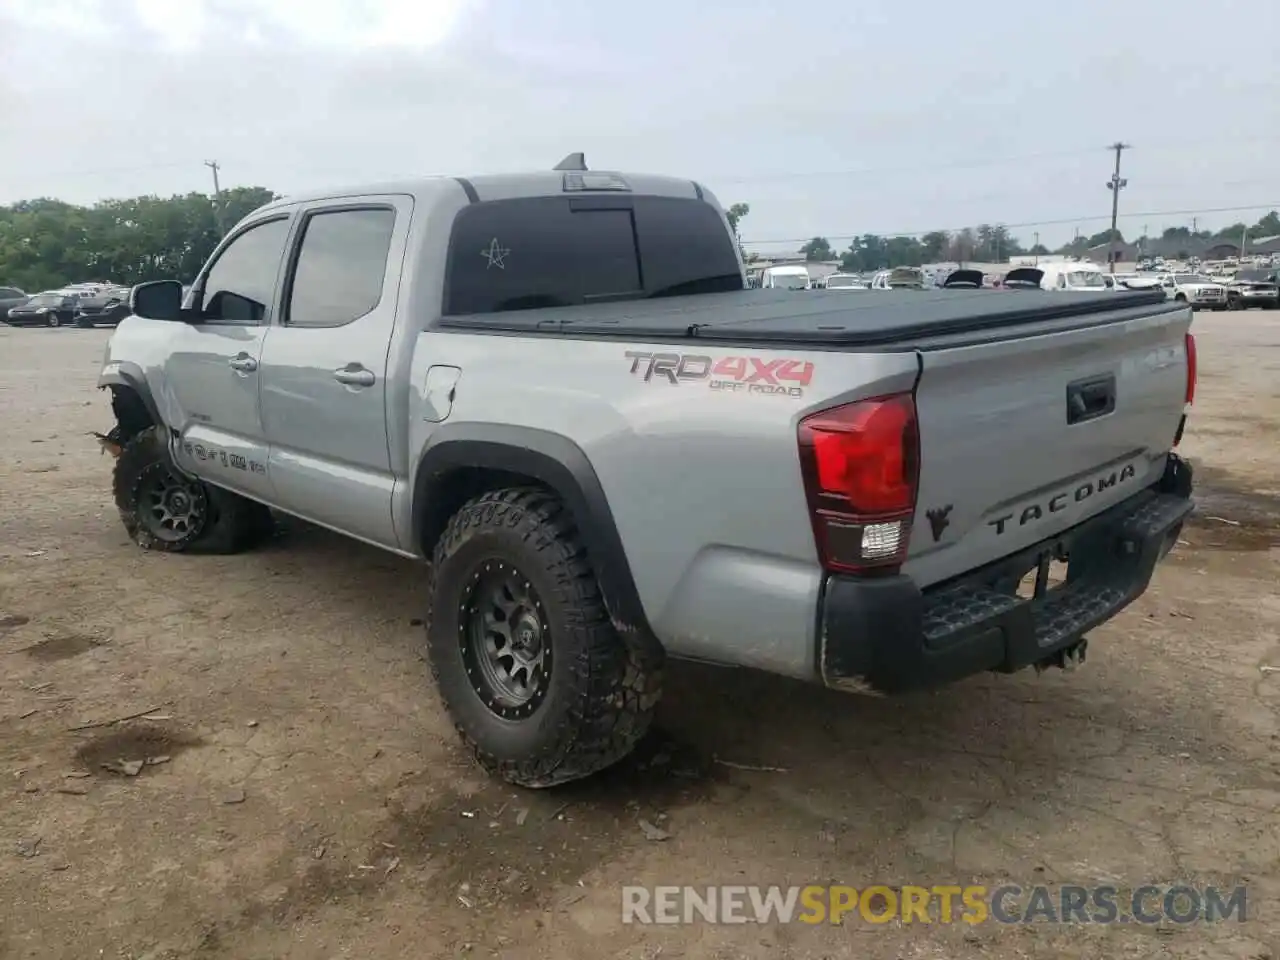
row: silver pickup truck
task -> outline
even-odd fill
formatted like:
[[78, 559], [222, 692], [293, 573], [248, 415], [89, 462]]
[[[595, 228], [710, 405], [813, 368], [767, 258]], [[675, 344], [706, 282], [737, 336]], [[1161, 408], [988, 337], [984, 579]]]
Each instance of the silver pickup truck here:
[[666, 655], [762, 669], [840, 689], [889, 694], [943, 683], [976, 673], [1071, 664], [1083, 658], [1085, 635], [1141, 594], [1192, 508], [1190, 467], [1175, 454], [1196, 382], [1190, 308], [1155, 294], [1054, 296], [1037, 290], [902, 290], [854, 299], [840, 293], [747, 290], [737, 243], [715, 196], [692, 180], [592, 171], [572, 160], [551, 171], [521, 175], [426, 179], [290, 198], [256, 210], [228, 234], [185, 296], [176, 281], [140, 285], [106, 352], [98, 385], [110, 390], [116, 423], [103, 442], [117, 455], [113, 493], [126, 529], [141, 548], [236, 551], [271, 533], [273, 509], [421, 561], [429, 659], [445, 706], [482, 764], [511, 782], [537, 788], [590, 774], [625, 755], [643, 734], [656, 707]]

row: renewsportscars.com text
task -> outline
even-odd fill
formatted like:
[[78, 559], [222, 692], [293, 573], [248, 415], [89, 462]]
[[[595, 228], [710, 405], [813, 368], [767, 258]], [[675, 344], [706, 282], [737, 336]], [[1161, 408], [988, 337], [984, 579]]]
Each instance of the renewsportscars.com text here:
[[1141, 885], [1131, 890], [1107, 885], [1016, 886], [939, 885], [894, 887], [879, 885], [865, 887], [812, 885], [803, 887], [757, 886], [692, 886], [624, 887], [622, 893], [622, 922], [650, 924], [735, 923], [772, 923], [839, 924], [856, 920], [871, 924], [902, 923], [1026, 924], [1035, 923], [1131, 924], [1245, 922], [1247, 911], [1246, 888]]

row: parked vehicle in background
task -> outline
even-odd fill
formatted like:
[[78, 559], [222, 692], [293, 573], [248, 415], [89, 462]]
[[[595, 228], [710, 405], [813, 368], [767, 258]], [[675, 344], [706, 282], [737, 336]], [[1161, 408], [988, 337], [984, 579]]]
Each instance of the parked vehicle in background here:
[[960, 288], [979, 289], [984, 286], [985, 278], [981, 271], [964, 269], [960, 269], [950, 273], [942, 283], [942, 288]]
[[0, 321], [5, 318], [9, 310], [25, 303], [30, 298], [24, 291], [14, 287], [0, 287]]
[[871, 283], [871, 290], [916, 289], [924, 289], [925, 285], [924, 273], [920, 268], [912, 267], [897, 267], [890, 269], [878, 271], [874, 276]]
[[1037, 267], [1019, 267], [1010, 270], [1004, 277], [1001, 285], [1003, 289], [1013, 290], [1024, 289], [1041, 289], [1044, 272]]
[[1193, 307], [1216, 310], [1227, 310], [1227, 288], [1222, 284], [1213, 282], [1201, 274], [1176, 272], [1162, 275], [1160, 281], [1168, 299], [1189, 304]]
[[1128, 289], [1158, 289], [1161, 283], [1157, 277], [1145, 277], [1135, 273], [1117, 273], [1113, 274], [1103, 274], [1104, 285], [1109, 289], [1121, 291]]
[[1247, 309], [1253, 307], [1268, 309], [1280, 309], [1280, 278], [1274, 269], [1245, 267], [1240, 269], [1232, 280], [1226, 283], [1228, 309]]
[[1073, 292], [1100, 292], [1109, 290], [1104, 274], [1096, 265], [1087, 262], [1044, 263], [1039, 268], [1042, 272], [1041, 285], [1042, 289]]
[[809, 290], [812, 286], [812, 281], [808, 269], [803, 266], [776, 266], [764, 269], [761, 281], [761, 288], [769, 289]]
[[130, 315], [129, 300], [130, 288], [123, 287], [105, 289], [93, 296], [80, 299], [76, 302], [74, 320], [78, 327], [85, 328], [101, 325], [117, 326], [121, 320]]
[[37, 326], [58, 327], [73, 321], [76, 302], [76, 298], [60, 291], [52, 291], [34, 295], [23, 304], [10, 309], [7, 314], [7, 322], [12, 326]]
[[825, 288], [829, 290], [870, 290], [870, 285], [859, 277], [851, 274], [831, 274], [826, 277]]

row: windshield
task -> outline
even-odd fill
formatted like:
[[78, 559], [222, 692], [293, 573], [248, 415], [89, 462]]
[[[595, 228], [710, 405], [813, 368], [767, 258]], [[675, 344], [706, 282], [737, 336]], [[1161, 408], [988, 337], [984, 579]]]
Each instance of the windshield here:
[[1212, 282], [1207, 277], [1197, 274], [1179, 274], [1174, 276], [1175, 284], [1203, 284]]
[[1104, 276], [1100, 271], [1077, 271], [1066, 274], [1067, 283], [1068, 287], [1104, 287], [1106, 283]]
[[64, 298], [60, 295], [47, 294], [43, 294], [31, 298], [29, 305], [41, 306], [46, 305], [57, 305], [61, 303]]
[[845, 287], [854, 287], [859, 285], [857, 279], [853, 277], [843, 276], [831, 276], [827, 278], [827, 284], [828, 288]]
[[777, 288], [792, 289], [805, 289], [809, 284], [809, 277], [807, 275], [780, 275], [774, 274], [771, 279], [772, 285]]
[[1239, 281], [1258, 283], [1271, 282], [1276, 272], [1262, 269], [1242, 269], [1237, 273], [1236, 278]]

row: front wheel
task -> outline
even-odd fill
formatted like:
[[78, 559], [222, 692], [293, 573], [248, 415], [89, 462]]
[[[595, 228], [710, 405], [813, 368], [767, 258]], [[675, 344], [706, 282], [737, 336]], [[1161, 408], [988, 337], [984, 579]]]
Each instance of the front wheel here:
[[165, 552], [235, 553], [269, 536], [274, 527], [270, 512], [263, 505], [185, 476], [173, 465], [162, 428], [150, 427], [126, 442], [117, 460], [113, 480], [114, 498], [126, 532], [140, 548]]
[[445, 705], [461, 737], [487, 771], [521, 787], [543, 788], [588, 776], [615, 763], [631, 751], [649, 728], [661, 692], [663, 656], [659, 643], [648, 635], [616, 629], [604, 604], [595, 575], [570, 514], [554, 496], [534, 487], [487, 492], [466, 503], [451, 519], [434, 552], [427, 616], [428, 659]]
[[47, 327], [52, 328], [57, 328], [61, 326], [61, 317], [56, 312], [50, 311], [45, 318]]

